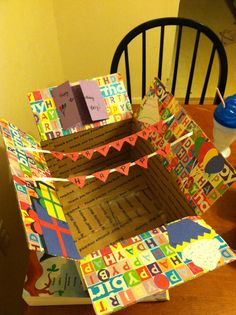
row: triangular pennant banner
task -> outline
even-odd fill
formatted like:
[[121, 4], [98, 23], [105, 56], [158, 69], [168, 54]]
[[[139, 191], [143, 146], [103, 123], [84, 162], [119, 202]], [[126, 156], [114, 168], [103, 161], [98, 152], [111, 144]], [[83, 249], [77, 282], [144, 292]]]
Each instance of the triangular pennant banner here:
[[107, 182], [106, 181], [110, 172], [109, 168], [108, 170], [105, 170], [94, 173], [92, 175], [97, 178], [103, 182]]
[[124, 139], [120, 139], [122, 140], [118, 140], [111, 143], [111, 146], [115, 148], [116, 150], [120, 151], [122, 148], [124, 141]]
[[144, 168], [147, 168], [148, 166], [148, 156], [145, 156], [135, 161], [135, 165], [136, 164]]
[[84, 186], [86, 178], [86, 176], [79, 176], [75, 177], [72, 177], [68, 178], [69, 181], [81, 188]]
[[150, 133], [150, 129], [149, 131], [146, 127], [146, 129], [142, 130], [137, 133], [138, 136], [146, 140], [148, 139]]
[[91, 150], [86, 150], [80, 153], [82, 154], [82, 155], [88, 159], [91, 159], [93, 155], [94, 151], [94, 149], [89, 149]]
[[59, 160], [62, 160], [64, 155], [62, 152], [59, 152], [51, 151], [51, 154]]
[[157, 150], [156, 152], [159, 156], [160, 155], [164, 157], [167, 157], [169, 155], [170, 151], [170, 143], [166, 144], [163, 148]]
[[134, 146], [136, 142], [138, 136], [136, 135], [138, 134], [135, 134], [131, 135], [125, 138], [124, 140], [130, 144]]
[[118, 167], [115, 168], [116, 171], [121, 173], [122, 174], [126, 175], [127, 176], [129, 172], [130, 164], [132, 163], [128, 162], [130, 163], [127, 163]]
[[79, 153], [78, 152], [74, 152], [72, 153], [66, 153], [66, 156], [72, 160], [72, 161], [76, 161], [78, 159]]
[[151, 129], [156, 132], [160, 134], [162, 134], [162, 129], [163, 123], [164, 122], [160, 121], [151, 126]]
[[106, 145], [96, 148], [96, 151], [103, 155], [104, 156], [106, 156], [108, 152], [110, 147], [108, 146], [110, 145]]

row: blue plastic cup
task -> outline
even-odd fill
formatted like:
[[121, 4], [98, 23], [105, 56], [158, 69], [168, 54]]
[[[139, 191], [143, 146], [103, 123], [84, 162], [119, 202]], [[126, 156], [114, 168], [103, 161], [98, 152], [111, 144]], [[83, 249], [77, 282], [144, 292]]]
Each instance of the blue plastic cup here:
[[230, 96], [225, 99], [225, 107], [221, 102], [217, 107], [214, 113], [214, 128], [213, 133], [214, 139], [214, 143], [216, 147], [221, 153], [225, 158], [229, 157], [231, 153], [230, 146], [236, 139], [236, 93], [235, 95]]

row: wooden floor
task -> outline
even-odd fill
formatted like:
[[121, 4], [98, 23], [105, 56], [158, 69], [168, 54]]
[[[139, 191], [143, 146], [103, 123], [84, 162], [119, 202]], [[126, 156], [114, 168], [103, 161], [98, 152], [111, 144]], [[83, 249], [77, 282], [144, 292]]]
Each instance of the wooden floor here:
[[[166, 302], [152, 303], [140, 303], [117, 313], [120, 315], [155, 315], [168, 314], [205, 315], [236, 315], [236, 262], [235, 262], [187, 283], [178, 287], [176, 287], [170, 290], [170, 301]], [[236, 250], [236, 182], [230, 189], [202, 218], [209, 224]], [[24, 315], [94, 315], [93, 307], [90, 305], [81, 305], [76, 306], [30, 307], [25, 306], [25, 310]], [[208, 105], [203, 106], [192, 106], [186, 107], [190, 114], [199, 124], [209, 137], [212, 137], [212, 129], [213, 127], [212, 118], [214, 106]], [[236, 141], [233, 146], [233, 152], [229, 159], [236, 169]]]

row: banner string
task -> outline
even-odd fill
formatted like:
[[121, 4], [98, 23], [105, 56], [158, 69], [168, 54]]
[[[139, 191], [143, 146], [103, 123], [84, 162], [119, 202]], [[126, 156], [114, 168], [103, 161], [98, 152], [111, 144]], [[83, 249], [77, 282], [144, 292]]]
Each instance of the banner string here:
[[[97, 152], [99, 147], [97, 147], [93, 149], [85, 149], [81, 151], [66, 152], [50, 150], [40, 149], [28, 147], [19, 146], [15, 146], [15, 148], [24, 151], [33, 152], [44, 153], [48, 154], [59, 153], [66, 157], [68, 155], [66, 154], [71, 154], [76, 153], [81, 156], [82, 152], [89, 151], [93, 150], [93, 152]], [[112, 145], [111, 143], [120, 141], [124, 140], [128, 137], [131, 137], [136, 135], [140, 133], [141, 132], [148, 132], [159, 123], [163, 124], [168, 122], [175, 117], [172, 115], [165, 120], [157, 122], [137, 132], [130, 135], [117, 140], [115, 140], [107, 144], [100, 145], [103, 147], [106, 146], [112, 147]]]
[[[20, 177], [20, 179], [27, 181], [38, 181], [51, 182], [49, 181], [58, 182], [71, 182], [71, 180], [67, 178], [44, 177], [29, 177], [31, 178], [24, 177]], [[129, 167], [134, 167], [132, 166], [137, 165], [137, 161], [147, 158], [148, 159], [158, 155], [163, 155], [165, 152], [161, 149], [158, 150], [148, 155], [142, 157], [135, 161], [130, 163]], [[171, 147], [182, 141], [187, 138], [189, 138], [192, 134], [193, 136], [193, 132], [191, 131], [178, 139], [171, 143], [167, 143], [163, 148], [168, 147], [168, 144], [170, 148]], [[80, 176], [74, 176], [77, 177], [83, 177], [86, 179], [91, 179], [97, 177], [93, 175], [82, 175]], [[111, 169], [105, 171], [109, 171], [109, 174], [115, 172], [117, 172], [117, 167], [112, 169]], [[99, 173], [104, 171], [99, 171], [101, 172], [96, 172]]]

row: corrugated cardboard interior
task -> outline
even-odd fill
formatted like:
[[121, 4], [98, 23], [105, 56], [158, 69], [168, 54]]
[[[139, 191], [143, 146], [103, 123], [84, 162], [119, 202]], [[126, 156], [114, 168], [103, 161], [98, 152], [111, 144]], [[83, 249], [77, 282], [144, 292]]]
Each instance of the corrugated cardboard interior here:
[[[87, 179], [85, 185], [82, 189], [69, 182], [56, 182], [56, 189], [78, 250], [82, 256], [120, 240], [129, 238], [170, 221], [194, 213], [186, 202], [172, 179], [163, 166], [158, 157], [153, 157], [149, 162], [149, 168], [145, 169], [138, 166], [131, 167], [128, 176], [115, 172], [109, 175], [108, 180], [104, 183], [96, 179]], [[46, 157], [52, 176], [65, 178], [78, 175], [89, 175], [97, 171], [115, 167], [137, 159], [154, 151], [153, 146], [146, 141], [138, 138], [135, 146], [125, 143], [120, 153], [112, 147], [105, 158], [99, 153], [94, 153], [93, 159], [89, 160], [82, 156], [75, 162], [67, 158], [59, 161], [52, 157]], [[63, 137], [42, 143], [42, 147], [46, 149], [69, 152], [78, 151], [94, 148], [129, 135], [134, 132], [138, 131], [138, 124], [130, 120], [117, 123]]]

